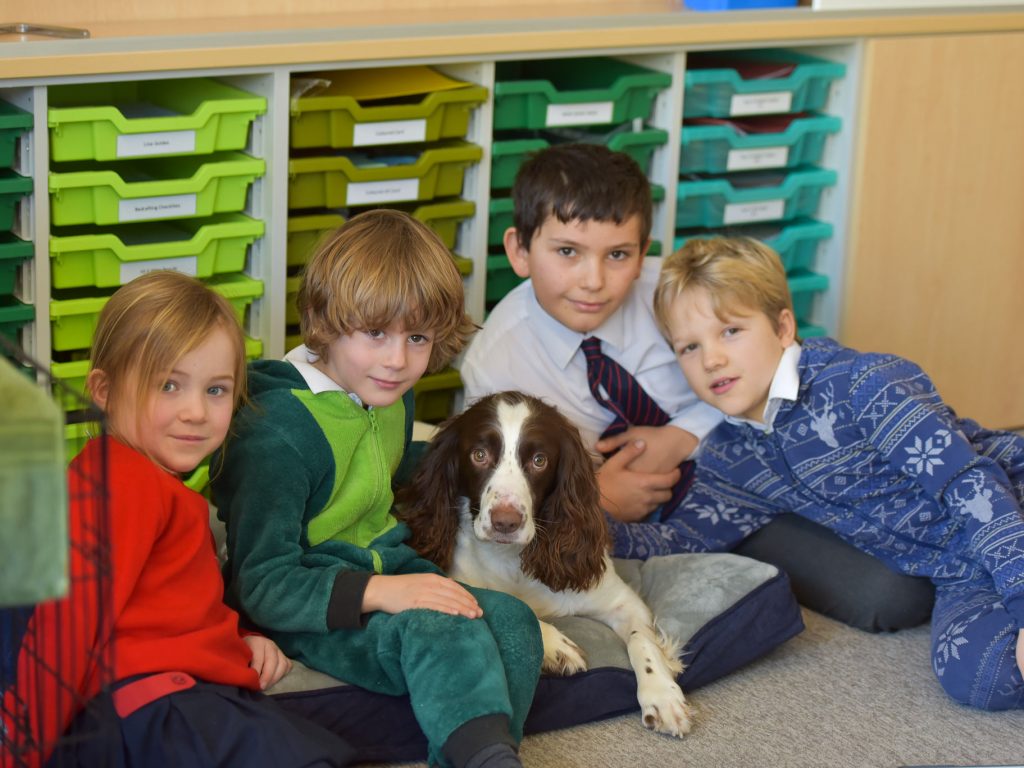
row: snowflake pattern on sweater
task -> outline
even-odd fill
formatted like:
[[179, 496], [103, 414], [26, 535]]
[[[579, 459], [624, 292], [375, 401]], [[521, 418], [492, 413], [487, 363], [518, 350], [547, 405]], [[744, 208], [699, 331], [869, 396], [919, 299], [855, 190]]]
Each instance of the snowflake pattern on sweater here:
[[615, 556], [644, 558], [673, 552], [728, 551], [779, 513], [794, 512], [829, 528], [854, 545], [904, 573], [941, 580], [968, 579], [987, 573], [1010, 611], [1024, 619], [1024, 522], [1020, 510], [1024, 491], [1024, 438], [1011, 433], [987, 430], [968, 419], [960, 419], [940, 398], [928, 376], [914, 363], [892, 355], [859, 353], [828, 339], [811, 339], [804, 343], [799, 364], [800, 384], [797, 402], [784, 402], [768, 433], [744, 424], [721, 423], [705, 440], [694, 485], [682, 505], [661, 522], [615, 525]]

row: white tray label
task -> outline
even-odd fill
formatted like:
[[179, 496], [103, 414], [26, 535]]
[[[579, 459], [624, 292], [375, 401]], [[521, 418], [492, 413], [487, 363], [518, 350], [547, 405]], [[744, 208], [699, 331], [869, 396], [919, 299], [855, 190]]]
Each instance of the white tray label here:
[[120, 158], [185, 153], [195, 152], [196, 135], [194, 130], [182, 130], [139, 134], [121, 135], [117, 137], [116, 156]]
[[730, 116], [783, 113], [791, 112], [792, 92], [784, 91], [780, 92], [773, 92], [746, 94], [734, 94], [731, 99]]
[[123, 222], [195, 216], [197, 208], [197, 194], [182, 194], [156, 197], [129, 199], [119, 201], [118, 210], [118, 221]]
[[182, 273], [193, 277], [197, 276], [197, 256], [192, 256], [156, 259], [134, 262], [125, 262], [120, 265], [120, 280], [122, 284], [127, 283], [139, 276], [155, 270], [170, 270]]
[[601, 124], [612, 122], [614, 101], [573, 104], [548, 104], [545, 123], [546, 127]]
[[417, 200], [419, 196], [419, 178], [367, 182], [349, 183], [347, 189], [346, 204], [350, 205], [369, 204]]
[[785, 199], [777, 199], [747, 203], [726, 204], [722, 224], [736, 224], [779, 219], [783, 217], [785, 210]]
[[361, 123], [355, 124], [353, 130], [353, 146], [365, 146], [404, 143], [411, 142], [422, 142], [426, 140], [426, 131], [427, 123], [426, 119], [417, 119], [413, 120], [401, 120]]
[[786, 167], [789, 148], [785, 146], [770, 147], [729, 150], [727, 158], [727, 171], [734, 171]]

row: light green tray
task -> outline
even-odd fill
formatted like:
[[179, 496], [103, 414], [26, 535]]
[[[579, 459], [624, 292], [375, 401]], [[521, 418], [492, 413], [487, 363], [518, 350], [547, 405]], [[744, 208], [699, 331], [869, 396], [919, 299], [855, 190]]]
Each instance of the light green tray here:
[[49, 175], [52, 223], [59, 226], [86, 224], [104, 225], [145, 221], [199, 217], [222, 213], [243, 211], [249, 187], [265, 170], [265, 160], [234, 152], [203, 157], [166, 158], [118, 164], [117, 170], [93, 169], [88, 165], [65, 166]]
[[346, 206], [376, 206], [393, 203], [429, 200], [439, 197], [461, 195], [465, 170], [468, 166], [481, 160], [484, 151], [478, 146], [465, 142], [450, 142], [436, 145], [424, 150], [416, 157], [405, 157], [395, 164], [378, 164], [359, 166], [352, 158], [343, 155], [294, 158], [289, 161], [289, 209], [338, 208]]
[[[87, 398], [86, 389], [86, 381], [91, 361], [87, 358], [84, 359], [51, 363], [50, 370], [54, 379], [60, 380], [64, 387], [54, 387], [54, 397], [65, 411], [75, 410], [82, 407], [82, 398]], [[263, 346], [262, 341], [246, 336], [245, 341], [245, 351], [247, 359], [252, 360], [261, 357]]]
[[[488, 91], [483, 86], [466, 85], [465, 87], [427, 93], [414, 102], [382, 105], [361, 103], [354, 97], [330, 90], [292, 100], [290, 142], [293, 148], [373, 146], [381, 144], [412, 143], [466, 137], [471, 111], [487, 99]], [[383, 138], [374, 139], [372, 128], [380, 124], [398, 125], [402, 121], [400, 136], [413, 132], [413, 137], [399, 141]], [[357, 135], [357, 126], [361, 126], [368, 135], [365, 139]], [[380, 125], [381, 130], [386, 130], [388, 125]]]
[[693, 68], [703, 57], [712, 57], [716, 63], [727, 54], [717, 53], [689, 53], [684, 80], [683, 117], [725, 117], [749, 114], [784, 113], [821, 110], [826, 106], [832, 82], [845, 76], [845, 65], [798, 52], [779, 49], [745, 51], [729, 51], [728, 56], [735, 62], [751, 61], [796, 64], [795, 68], [787, 77], [775, 78], [743, 79], [735, 67]]
[[33, 182], [32, 178], [22, 176], [9, 169], [0, 169], [0, 231], [9, 231], [13, 228], [15, 221], [15, 213], [17, 206], [21, 199], [32, 192]]
[[[305, 266], [322, 236], [345, 223], [345, 211], [337, 212], [326, 211], [292, 216], [288, 218], [287, 233], [287, 267]], [[450, 250], [455, 247], [459, 223], [475, 214], [475, 204], [471, 201], [460, 199], [438, 200], [423, 204], [395, 204], [387, 207], [405, 211], [432, 228]]]
[[58, 289], [82, 287], [114, 287], [122, 285], [142, 273], [157, 269], [173, 269], [201, 278], [244, 270], [249, 246], [264, 233], [264, 222], [240, 214], [220, 214], [211, 218], [121, 225], [108, 231], [98, 232], [91, 227], [66, 230], [50, 237], [51, 271], [53, 286]]
[[819, 114], [793, 120], [784, 131], [772, 133], [754, 133], [743, 135], [730, 125], [683, 125], [681, 136], [680, 173], [719, 173], [756, 168], [789, 168], [817, 163], [821, 159], [827, 137], [839, 131], [842, 124], [841, 118]]
[[835, 171], [810, 168], [789, 171], [778, 185], [742, 187], [737, 184], [739, 175], [680, 181], [678, 188], [676, 228], [711, 227], [767, 221], [785, 221], [800, 217], [813, 217], [817, 210], [823, 190], [837, 182], [837, 175]]
[[458, 371], [453, 368], [447, 368], [437, 373], [429, 374], [421, 378], [413, 387], [415, 400], [414, 413], [416, 419], [423, 422], [434, 423], [442, 421], [451, 415], [454, 403], [454, 397], [457, 391], [462, 388], [462, 381]]
[[32, 127], [32, 115], [5, 101], [0, 100], [0, 168], [10, 168], [15, 164], [17, 139]]
[[[90, 291], [78, 289], [67, 293], [78, 294], [50, 301], [50, 309], [52, 346], [55, 351], [83, 350], [90, 347], [100, 312], [108, 300], [110, 295], [95, 295]], [[244, 275], [218, 275], [203, 281], [209, 286], [223, 295], [230, 301], [234, 308], [239, 321], [244, 327], [246, 310], [254, 299], [262, 295], [264, 287], [262, 282]]]
[[698, 237], [707, 238], [723, 235], [742, 237], [749, 237], [762, 242], [776, 251], [787, 273], [797, 270], [813, 270], [821, 243], [832, 236], [833, 228], [831, 224], [811, 219], [797, 219], [791, 222], [778, 224], [757, 224], [729, 227], [721, 231], [710, 231], [704, 230], [679, 232], [674, 240], [674, 249], [682, 247], [688, 240]]
[[55, 162], [83, 160], [109, 161], [135, 157], [198, 155], [246, 148], [249, 127], [257, 115], [266, 112], [266, 99], [208, 78], [105, 83], [89, 83], [50, 87], [49, 92], [48, 124], [50, 129], [50, 154]]
[[33, 256], [34, 247], [32, 242], [22, 240], [10, 232], [0, 232], [0, 296], [9, 296], [13, 294], [17, 284], [17, 276], [20, 266]]
[[554, 60], [534, 60], [497, 62], [496, 69], [493, 126], [495, 130], [516, 129], [538, 129], [562, 125], [605, 125], [650, 117], [654, 100], [659, 92], [671, 85], [671, 76], [627, 62], [605, 57], [583, 57]]

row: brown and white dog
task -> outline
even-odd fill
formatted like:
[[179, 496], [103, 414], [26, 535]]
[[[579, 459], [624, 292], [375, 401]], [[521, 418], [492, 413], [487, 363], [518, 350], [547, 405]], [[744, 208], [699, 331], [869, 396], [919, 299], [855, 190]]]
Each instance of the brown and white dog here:
[[514, 391], [487, 396], [441, 426], [411, 483], [399, 492], [399, 515], [412, 528], [411, 546], [461, 582], [513, 594], [528, 604], [541, 620], [545, 671], [568, 675], [588, 668], [580, 648], [544, 618], [573, 615], [586, 616], [607, 624], [624, 641], [637, 681], [638, 698], [645, 727], [678, 737], [691, 730], [691, 711], [675, 678], [682, 670], [677, 643], [656, 629], [650, 608], [615, 572], [608, 551], [610, 541], [592, 460], [574, 426], [554, 408], [532, 397]]

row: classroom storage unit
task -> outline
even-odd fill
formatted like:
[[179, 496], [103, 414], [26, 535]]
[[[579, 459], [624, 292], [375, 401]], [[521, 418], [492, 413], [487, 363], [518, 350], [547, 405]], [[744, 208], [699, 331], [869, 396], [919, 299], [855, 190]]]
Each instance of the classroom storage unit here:
[[[649, 254], [662, 255], [685, 236], [763, 226], [771, 245], [794, 249], [792, 268], [827, 280], [802, 283], [803, 326], [827, 327], [819, 312], [834, 285], [835, 265], [823, 270], [820, 255], [831, 235], [822, 233], [821, 199], [846, 181], [827, 165], [830, 142], [844, 134], [846, 121], [828, 113], [828, 98], [783, 115], [687, 116], [689, 76], [714, 70], [700, 59], [717, 51], [656, 53], [607, 51], [589, 55], [546, 55], [376, 66], [271, 68], [266, 71], [217, 70], [167, 79], [106, 78], [92, 82], [53, 84], [46, 89], [47, 148], [36, 155], [37, 168], [46, 168], [45, 234], [41, 242], [15, 241], [12, 248], [48, 265], [34, 285], [44, 304], [33, 308], [16, 289], [7, 297], [6, 329], [27, 338], [61, 380], [74, 380], [88, 360], [88, 343], [100, 309], [115, 288], [149, 269], [176, 268], [211, 282], [237, 286], [236, 309], [259, 353], [278, 358], [301, 340], [296, 302], [302, 271], [320, 239], [357, 213], [377, 206], [403, 209], [436, 231], [465, 279], [468, 307], [477, 322], [521, 280], [511, 269], [503, 252], [502, 234], [512, 223], [511, 184], [530, 153], [561, 142], [599, 143], [630, 155], [650, 177], [655, 219]], [[425, 378], [416, 388], [417, 417], [437, 422], [459, 404], [460, 381], [455, 368]], [[33, 179], [15, 180], [10, 217], [15, 224]], [[779, 51], [829, 64], [827, 48]], [[33, 258], [11, 254], [15, 284]], [[777, 173], [777, 184], [745, 185], [757, 172]], [[11, 273], [0, 246], [0, 294]], [[782, 198], [782, 212], [761, 219], [754, 208], [770, 210]], [[24, 335], [34, 316], [46, 328]], [[841, 46], [832, 46], [833, 59], [849, 58]]]

